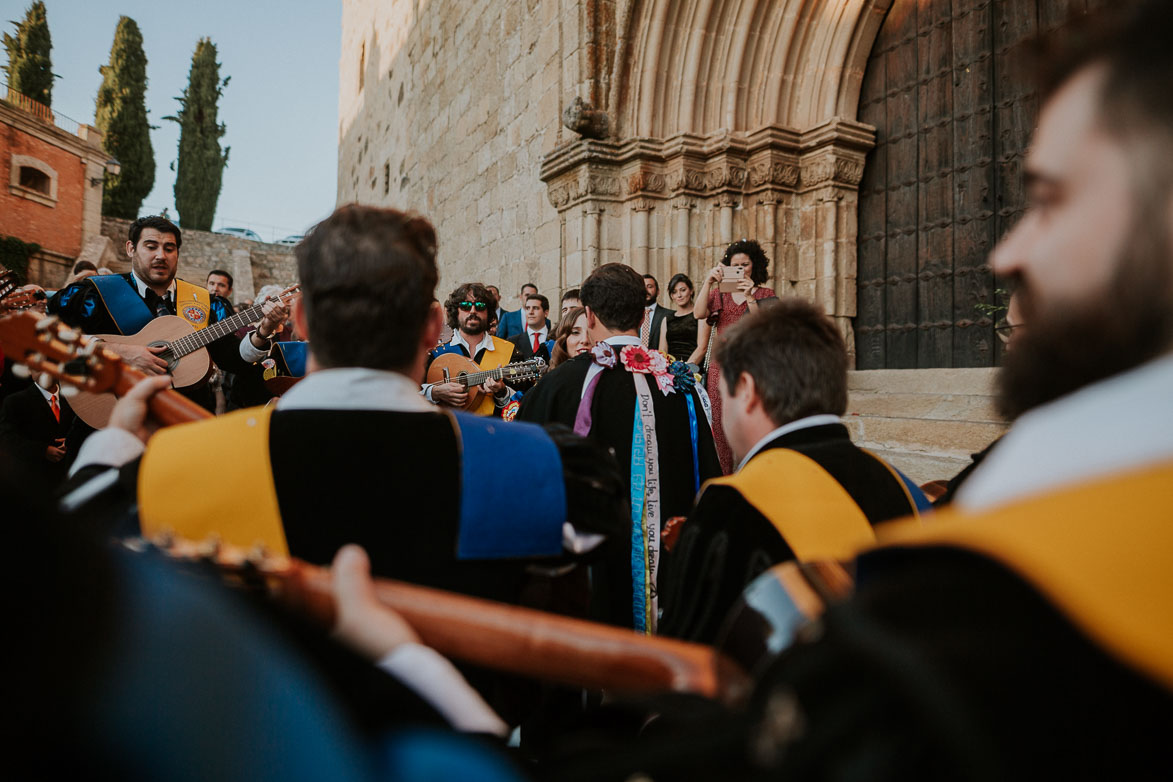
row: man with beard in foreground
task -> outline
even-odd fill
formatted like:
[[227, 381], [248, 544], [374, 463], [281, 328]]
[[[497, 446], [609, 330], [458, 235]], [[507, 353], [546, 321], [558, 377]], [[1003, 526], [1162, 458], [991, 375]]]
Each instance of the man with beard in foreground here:
[[680, 727], [682, 708], [665, 709], [636, 745], [575, 754], [563, 765], [544, 768], [549, 779], [685, 778], [864, 779], [1165, 779], [1173, 765], [1173, 479], [1173, 101], [1173, 3], [1157, 0], [1145, 4], [1112, 38], [1086, 48], [1059, 69], [1043, 108], [1026, 166], [1031, 208], [993, 254], [994, 271], [1016, 283], [1029, 331], [1008, 355], [1001, 388], [1003, 409], [1018, 418], [1013, 429], [959, 493], [954, 510], [936, 515], [932, 524], [881, 531], [879, 546], [857, 557], [857, 594], [827, 611], [763, 676], [750, 709]]

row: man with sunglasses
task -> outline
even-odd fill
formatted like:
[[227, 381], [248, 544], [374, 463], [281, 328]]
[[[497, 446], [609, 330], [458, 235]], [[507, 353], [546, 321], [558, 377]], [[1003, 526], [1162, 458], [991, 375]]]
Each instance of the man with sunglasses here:
[[[453, 329], [453, 336], [447, 344], [433, 351], [429, 356], [428, 365], [438, 356], [455, 352], [472, 360], [484, 371], [510, 363], [515, 347], [512, 342], [489, 334], [489, 325], [498, 302], [490, 289], [479, 283], [465, 283], [455, 289], [444, 304], [448, 325]], [[424, 384], [422, 393], [429, 401], [442, 406], [463, 409], [468, 403], [468, 390], [459, 382]], [[483, 415], [493, 415], [508, 404], [511, 394], [505, 383], [499, 380], [489, 380], [481, 386], [487, 396], [472, 412]]]

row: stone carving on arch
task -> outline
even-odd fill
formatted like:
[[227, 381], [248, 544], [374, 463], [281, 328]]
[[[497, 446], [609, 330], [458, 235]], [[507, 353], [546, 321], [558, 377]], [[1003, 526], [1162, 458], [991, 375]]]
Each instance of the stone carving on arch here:
[[[744, 236], [760, 240], [772, 262], [773, 286], [779, 295], [798, 294], [817, 300], [832, 314], [852, 346], [851, 319], [855, 314], [856, 224], [857, 193], [866, 155], [874, 144], [874, 129], [855, 120], [867, 58], [892, 0], [615, 0], [583, 6], [586, 14], [605, 14], [591, 21], [593, 36], [582, 98], [607, 115], [607, 135], [594, 138], [571, 136], [543, 159], [541, 179], [548, 184], [550, 201], [564, 218], [563, 268], [578, 280], [602, 262], [623, 261], [663, 278], [682, 270], [697, 279], [715, 262], [729, 241]], [[592, 189], [583, 183], [603, 180], [621, 185]]]

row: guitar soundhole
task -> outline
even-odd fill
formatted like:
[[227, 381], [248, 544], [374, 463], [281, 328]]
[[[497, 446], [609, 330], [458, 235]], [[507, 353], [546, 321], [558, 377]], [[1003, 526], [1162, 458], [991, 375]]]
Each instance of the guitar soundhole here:
[[166, 341], [156, 341], [149, 344], [149, 347], [163, 346], [168, 348], [156, 355], [168, 362], [168, 372], [173, 374], [180, 360], [173, 355]]

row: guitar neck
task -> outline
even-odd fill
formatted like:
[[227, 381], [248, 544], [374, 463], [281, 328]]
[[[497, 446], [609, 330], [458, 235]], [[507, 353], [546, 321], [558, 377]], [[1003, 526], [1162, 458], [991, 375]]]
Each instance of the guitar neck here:
[[[589, 689], [607, 689], [629, 692], [688, 692], [732, 702], [746, 696], [750, 682], [739, 667], [712, 647], [671, 639], [640, 635], [629, 630], [385, 579], [376, 579], [375, 588], [379, 601], [403, 615], [427, 645], [454, 659], [506, 672]], [[330, 570], [294, 560], [285, 568], [267, 572], [269, 589], [281, 599], [331, 627], [335, 614]]]
[[[213, 417], [210, 412], [173, 389], [166, 389], [153, 395], [147, 403], [152, 419], [164, 426], [168, 426], [200, 420]], [[130, 389], [148, 375], [121, 363], [118, 376], [113, 385], [112, 391], [121, 399]], [[69, 384], [69, 377], [62, 377], [61, 382]], [[118, 357], [108, 353], [108, 358], [118, 361]]]
[[451, 378], [467, 387], [479, 386], [489, 379], [499, 380], [506, 377], [515, 378], [534, 374], [532, 366], [529, 362], [505, 365], [492, 369]]
[[177, 358], [187, 355], [205, 347], [212, 342], [228, 334], [232, 334], [242, 327], [259, 321], [263, 316], [262, 305], [256, 305], [221, 321], [214, 323], [170, 343], [171, 353]]

